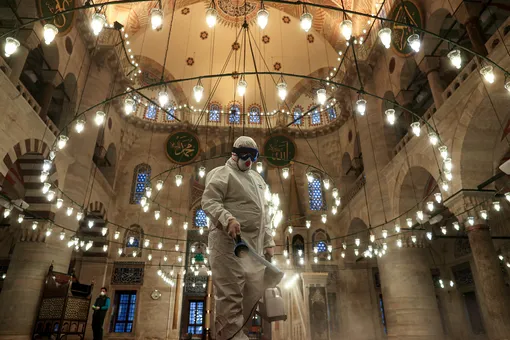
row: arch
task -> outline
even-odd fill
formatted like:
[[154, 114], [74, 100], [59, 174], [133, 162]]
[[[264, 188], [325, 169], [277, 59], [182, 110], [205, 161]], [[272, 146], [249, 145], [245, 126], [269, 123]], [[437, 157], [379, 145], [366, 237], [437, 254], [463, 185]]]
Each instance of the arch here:
[[201, 207], [197, 207], [194, 212], [193, 225], [198, 228], [203, 228], [208, 226], [208, 219], [206, 214], [204, 210]]
[[209, 107], [209, 111], [208, 120], [209, 122], [218, 123], [220, 122], [220, 119], [222, 108], [221, 104], [217, 102], [210, 102]]
[[262, 123], [261, 116], [261, 106], [257, 104], [251, 104], [248, 109], [249, 119], [249, 123], [252, 124], [260, 124]]
[[326, 204], [324, 197], [324, 193], [322, 185], [322, 177], [320, 173], [316, 172], [312, 172], [313, 176], [312, 181], [308, 180], [308, 185], [309, 205], [309, 209], [313, 211], [322, 211], [326, 209]]
[[[435, 34], [440, 35], [442, 26], [447, 16], [451, 16], [450, 11], [446, 8], [443, 7], [436, 10], [430, 14], [426, 21], [425, 29], [430, 32]], [[423, 40], [424, 38], [424, 55], [432, 55], [433, 50], [436, 46], [439, 40], [437, 38], [433, 37], [429, 34], [425, 34]], [[455, 20], [455, 17], [452, 18]]]
[[342, 170], [342, 175], [346, 176], [350, 172], [352, 165], [351, 161], [351, 157], [349, 153], [348, 152], [344, 152], [341, 162]]
[[[315, 95], [317, 90], [323, 87], [318, 81], [307, 79], [300, 79], [290, 90], [285, 101], [288, 107], [293, 107], [302, 95], [308, 96], [310, 100], [315, 100]], [[328, 67], [322, 67], [308, 74], [308, 76], [321, 78], [325, 79], [328, 75], [329, 69]]]
[[114, 182], [115, 178], [116, 169], [117, 153], [115, 143], [111, 143], [105, 151], [104, 157], [98, 166], [99, 169], [104, 176], [108, 183], [113, 187]]
[[[143, 248], [144, 236], [144, 230], [140, 225], [136, 224], [132, 224], [126, 231], [124, 237], [124, 243], [123, 241], [124, 249], [122, 255], [125, 256], [141, 257]], [[137, 251], [136, 252], [136, 256], [133, 256], [133, 252]]]
[[40, 140], [36, 139], [27, 139], [23, 141], [18, 143], [13, 146], [4, 157], [3, 160], [0, 172], [0, 184], [2, 183], [6, 175], [9, 170], [18, 159], [22, 156], [28, 153], [36, 153], [40, 154], [43, 158], [47, 158], [49, 154], [50, 149], [46, 143]]
[[302, 106], [300, 105], [296, 105], [293, 109], [293, 120], [295, 120], [294, 125], [302, 125], [303, 119], [304, 118], [300, 118], [304, 112], [304, 110]]
[[227, 122], [225, 123], [230, 124], [234, 124], [236, 125], [241, 124], [241, 119], [245, 119], [241, 117], [242, 110], [243, 110], [242, 106], [239, 102], [235, 101], [231, 101], [227, 106], [227, 108], [228, 112], [226, 116]]
[[395, 198], [398, 201], [394, 202], [399, 206], [395, 208], [397, 214], [401, 214], [416, 207], [416, 210], [424, 210], [425, 203], [421, 203], [422, 201], [426, 202], [428, 197], [432, 197], [433, 194], [439, 190], [436, 179], [426, 168], [418, 165], [413, 165], [405, 170], [405, 173], [399, 174], [399, 175]]
[[305, 244], [303, 236], [302, 236], [298, 234], [292, 237], [292, 253], [294, 264], [295, 265], [299, 265], [299, 260], [300, 256], [299, 255], [300, 251], [302, 252], [302, 256], [300, 257], [303, 257], [305, 253]]
[[150, 184], [151, 168], [149, 164], [142, 163], [137, 165], [134, 169], [133, 179], [132, 183], [130, 199], [130, 204], [139, 204], [140, 200], [144, 195], [146, 186]]
[[48, 110], [47, 114], [60, 131], [74, 118], [77, 94], [77, 79], [73, 73], [68, 73], [65, 78], [55, 89], [52, 98], [52, 104]]
[[92, 214], [94, 215], [102, 218], [105, 219], [107, 218], [107, 212], [105, 207], [103, 203], [98, 201], [94, 201], [94, 202], [89, 203], [87, 213]]

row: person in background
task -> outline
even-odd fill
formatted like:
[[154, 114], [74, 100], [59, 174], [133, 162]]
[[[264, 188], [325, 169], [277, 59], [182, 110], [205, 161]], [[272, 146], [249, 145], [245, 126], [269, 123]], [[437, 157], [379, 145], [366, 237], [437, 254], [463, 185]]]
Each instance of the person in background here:
[[92, 308], [94, 310], [93, 315], [92, 321], [93, 339], [96, 340], [102, 340], [103, 334], [103, 325], [106, 314], [110, 306], [110, 299], [107, 295], [107, 288], [102, 286], [100, 296], [96, 300]]

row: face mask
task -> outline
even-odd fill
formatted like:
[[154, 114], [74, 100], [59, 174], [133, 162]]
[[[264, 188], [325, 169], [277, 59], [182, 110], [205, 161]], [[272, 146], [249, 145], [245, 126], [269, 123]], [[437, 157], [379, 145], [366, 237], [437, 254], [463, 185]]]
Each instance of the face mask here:
[[106, 295], [106, 293], [102, 291], [100, 294], [102, 296]]
[[238, 163], [237, 161], [238, 166], [241, 171], [246, 171], [250, 169], [252, 164], [252, 161], [250, 159], [246, 160], [238, 159]]

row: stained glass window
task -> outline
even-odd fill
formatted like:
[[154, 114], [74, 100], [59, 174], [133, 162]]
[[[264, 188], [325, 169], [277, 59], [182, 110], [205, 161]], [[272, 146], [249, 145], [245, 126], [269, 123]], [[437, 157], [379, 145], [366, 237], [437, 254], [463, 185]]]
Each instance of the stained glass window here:
[[129, 333], [133, 331], [133, 326], [135, 315], [136, 301], [137, 297], [136, 295], [136, 291], [116, 291], [117, 313], [115, 313], [115, 319], [113, 327], [113, 332], [118, 333]]
[[330, 107], [327, 112], [328, 112], [328, 117], [330, 121], [336, 119], [337, 115], [336, 116], [336, 111], [334, 107]]
[[188, 328], [187, 332], [190, 334], [203, 334], [203, 327], [204, 301], [189, 301], [189, 311]]
[[384, 305], [383, 298], [382, 294], [379, 294], [379, 305], [381, 314], [381, 318], [384, 329], [385, 334], [387, 334], [387, 329], [385, 315]]
[[152, 105], [149, 105], [145, 113], [145, 118], [147, 119], [156, 120], [157, 110], [156, 106]]
[[317, 244], [318, 252], [326, 252], [327, 250], [327, 246], [325, 242], [323, 241], [319, 241]]
[[219, 122], [220, 120], [220, 106], [216, 104], [211, 104], [209, 108], [209, 121], [212, 122]]
[[130, 203], [133, 204], [138, 204], [141, 198], [145, 192], [145, 188], [150, 181], [151, 169], [149, 165], [143, 163], [136, 166], [134, 170], [134, 176], [132, 186], [131, 196]]
[[310, 205], [310, 209], [313, 210], [317, 211], [322, 209], [323, 205], [323, 198], [322, 193], [321, 180], [318, 178], [314, 178], [312, 182], [308, 182], [309, 200]]
[[233, 104], [229, 109], [229, 123], [234, 124], [239, 124], [240, 122], [240, 109], [238, 105], [237, 104]]
[[175, 114], [176, 114], [175, 110], [175, 106], [171, 106], [167, 109], [166, 116], [166, 120], [169, 121], [174, 121], [175, 119]]
[[195, 226], [198, 227], [207, 227], [207, 219], [205, 211], [202, 209], [200, 208], [196, 210], [195, 217]]
[[295, 108], [294, 111], [293, 116], [295, 121], [294, 124], [297, 125], [301, 125], [302, 123], [302, 118], [299, 118], [302, 116], [302, 112], [301, 108]]
[[249, 115], [249, 123], [261, 124], [261, 118], [260, 111], [259, 107], [255, 106], [253, 106], [250, 108]]
[[318, 110], [314, 110], [311, 115], [311, 123], [312, 125], [316, 125], [321, 124], [321, 114]]

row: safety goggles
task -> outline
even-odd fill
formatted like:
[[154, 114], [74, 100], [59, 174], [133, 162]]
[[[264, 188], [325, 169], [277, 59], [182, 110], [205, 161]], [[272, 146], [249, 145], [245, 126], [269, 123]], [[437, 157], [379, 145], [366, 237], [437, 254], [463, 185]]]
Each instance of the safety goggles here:
[[234, 153], [241, 159], [245, 161], [249, 159], [253, 162], [254, 162], [258, 159], [259, 154], [258, 150], [253, 148], [243, 147], [238, 148], [234, 147], [232, 151]]

